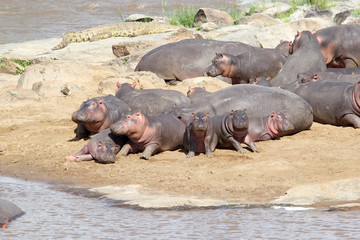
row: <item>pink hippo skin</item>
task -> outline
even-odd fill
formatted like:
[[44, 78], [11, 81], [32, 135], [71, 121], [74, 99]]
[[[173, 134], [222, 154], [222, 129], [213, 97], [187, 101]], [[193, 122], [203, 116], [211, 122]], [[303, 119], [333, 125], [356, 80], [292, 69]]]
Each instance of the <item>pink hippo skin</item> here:
[[112, 95], [101, 97], [96, 97], [83, 102], [79, 110], [75, 111], [72, 115], [72, 120], [79, 125], [75, 130], [76, 136], [73, 140], [78, 140], [82, 138], [88, 138], [91, 133], [97, 133], [107, 128], [122, 117], [123, 113], [127, 112], [131, 110], [129, 106], [126, 103]]
[[173, 115], [168, 114], [164, 114], [156, 116], [148, 116], [140, 111], [135, 112], [130, 112], [117, 122], [111, 125], [110, 129], [113, 134], [120, 135], [124, 135], [128, 136], [129, 140], [122, 148], [120, 151], [120, 155], [126, 155], [130, 152], [135, 153], [143, 151], [141, 158], [147, 160], [155, 153], [158, 152], [175, 149], [181, 146], [185, 129], [185, 124]]
[[217, 147], [222, 148], [227, 148], [234, 147], [237, 151], [241, 153], [246, 153], [240, 144], [241, 143], [245, 143], [249, 147], [250, 147], [253, 152], [259, 152], [255, 145], [253, 140], [248, 131], [249, 124], [249, 120], [246, 114], [246, 109], [242, 110], [232, 111], [228, 114], [217, 116], [211, 118], [213, 125], [214, 131], [218, 138], [218, 143]]
[[271, 115], [264, 117], [249, 118], [249, 125], [248, 130], [249, 134], [254, 141], [263, 141], [272, 139], [276, 139], [283, 136], [283, 132], [294, 130], [294, 126], [288, 119], [285, 112], [280, 112], [276, 113], [274, 111]]
[[127, 141], [127, 136], [118, 136], [111, 133], [109, 128], [108, 128], [93, 136], [91, 140], [79, 151], [65, 158], [71, 161], [84, 161], [95, 160], [101, 163], [115, 163], [116, 158], [116, 154], [120, 151], [120, 149]]
[[217, 137], [214, 133], [214, 130], [212, 126], [211, 118], [209, 117], [209, 113], [205, 114], [201, 112], [192, 113], [192, 118], [188, 120], [186, 132], [183, 145], [189, 151], [187, 155], [188, 158], [195, 156], [195, 153], [204, 153], [208, 157], [213, 157], [212, 152], [214, 151], [217, 144]]

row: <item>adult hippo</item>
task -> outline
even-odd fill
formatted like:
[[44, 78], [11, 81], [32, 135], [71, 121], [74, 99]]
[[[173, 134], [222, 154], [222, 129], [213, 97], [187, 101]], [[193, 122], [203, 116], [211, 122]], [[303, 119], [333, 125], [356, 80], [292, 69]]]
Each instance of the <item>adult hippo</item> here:
[[324, 72], [313, 73], [310, 71], [308, 71], [301, 73], [298, 74], [298, 81], [304, 82], [311, 81], [319, 81], [326, 80], [337, 81], [353, 83], [357, 83], [360, 79], [360, 74], [343, 74], [339, 72], [347, 72], [345, 71], [332, 71], [334, 70], [328, 71], [328, 70], [332, 69], [345, 70], [352, 69], [350, 68], [329, 68]]
[[128, 113], [118, 121], [110, 126], [111, 132], [117, 135], [126, 135], [129, 139], [127, 143], [120, 149], [120, 155], [126, 155], [130, 152], [135, 153], [142, 151], [141, 158], [147, 160], [155, 153], [170, 150], [174, 150], [182, 145], [185, 128], [185, 124], [173, 115], [165, 114], [154, 116], [149, 116], [139, 111]]
[[301, 83], [299, 87], [294, 92], [303, 98], [311, 105], [313, 109], [314, 121], [321, 123], [329, 124], [339, 126], [352, 126], [355, 128], [360, 128], [360, 82], [354, 84], [345, 82], [325, 80], [323, 81], [310, 81]]
[[317, 39], [320, 45], [322, 54], [325, 60], [328, 67], [338, 68], [342, 68], [355, 67], [360, 66], [360, 26], [356, 25], [339, 25], [326, 28], [313, 32]]
[[202, 39], [186, 39], [176, 42], [163, 45], [156, 48], [145, 54], [136, 66], [135, 71], [150, 71], [156, 73], [161, 78], [171, 84], [176, 84], [177, 81], [181, 81], [185, 79], [203, 76], [204, 70], [208, 67], [216, 53], [220, 52], [223, 53], [230, 53], [236, 55], [249, 51], [255, 47], [244, 43], [232, 41], [222, 41]]
[[72, 115], [72, 120], [79, 125], [77, 127], [75, 130], [76, 136], [73, 140], [78, 140], [82, 138], [88, 138], [90, 134], [99, 132], [107, 128], [122, 117], [123, 113], [127, 112], [131, 110], [129, 106], [126, 103], [112, 95], [108, 95], [108, 96], [92, 98], [82, 103], [79, 110], [75, 111]]
[[291, 134], [307, 129], [309, 129], [312, 124], [313, 118], [311, 106], [303, 99], [294, 93], [278, 88], [260, 86], [249, 84], [237, 84], [221, 89], [212, 93], [206, 94], [202, 97], [196, 99], [192, 104], [179, 108], [173, 108], [171, 112], [173, 114], [180, 118], [189, 119], [191, 118], [191, 114], [195, 112], [209, 112], [210, 116], [221, 115], [229, 113], [232, 109], [247, 109], [247, 114], [249, 118], [256, 117], [263, 117], [268, 116], [274, 112], [281, 112], [286, 111], [288, 119], [294, 126], [293, 130], [284, 131], [284, 135]]
[[220, 75], [231, 79], [232, 84], [236, 84], [249, 83], [250, 79], [262, 76], [266, 76], [272, 78], [276, 76], [285, 63], [287, 58], [281, 52], [276, 49], [255, 48], [236, 56], [232, 54], [218, 53], [212, 61], [211, 65], [206, 71], [206, 75], [214, 77]]
[[10, 221], [11, 221], [24, 214], [25, 212], [22, 210], [17, 206], [11, 202], [8, 202], [10, 201], [4, 199], [0, 199], [0, 227], [3, 228], [7, 228]]
[[318, 41], [312, 33], [308, 31], [297, 32], [297, 33], [291, 47], [290, 47], [289, 51], [291, 55], [289, 55], [283, 67], [280, 71], [270, 82], [271, 85], [277, 87], [282, 87], [292, 91], [296, 88], [298, 83], [297, 78], [297, 74], [309, 70], [313, 72], [321, 72], [326, 70], [326, 65], [322, 54], [320, 48]]
[[157, 115], [161, 114], [165, 111], [175, 106], [181, 106], [185, 104], [189, 104], [190, 100], [182, 93], [176, 90], [162, 89], [135, 89], [136, 85], [136, 81], [132, 84], [126, 83], [117, 83], [117, 88], [115, 96], [128, 104], [131, 109], [136, 110], [141, 110], [141, 112], [150, 115]]

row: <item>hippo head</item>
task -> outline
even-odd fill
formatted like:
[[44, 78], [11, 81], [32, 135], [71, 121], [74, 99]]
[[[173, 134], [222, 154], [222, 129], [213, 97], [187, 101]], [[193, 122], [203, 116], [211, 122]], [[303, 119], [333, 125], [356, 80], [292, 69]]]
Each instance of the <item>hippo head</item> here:
[[232, 118], [232, 123], [233, 129], [238, 131], [247, 129], [249, 125], [249, 121], [248, 117], [246, 113], [246, 109], [242, 110], [238, 110], [234, 111], [232, 109], [232, 113], [230, 115]]
[[101, 97], [96, 97], [98, 98], [93, 98], [82, 103], [79, 110], [73, 113], [72, 116], [72, 121], [73, 121], [79, 124], [96, 124], [104, 121], [106, 117], [107, 108], [105, 103], [103, 102], [103, 98]]
[[193, 113], [192, 112], [193, 118], [192, 124], [193, 126], [195, 131], [206, 131], [208, 128], [210, 124], [210, 122], [209, 113], [203, 114], [205, 113], [199, 112], [195, 113], [197, 114]]
[[273, 138], [282, 136], [283, 132], [291, 131], [294, 130], [294, 126], [288, 119], [286, 115], [286, 112], [279, 112], [277, 113], [273, 112], [269, 117], [268, 122], [268, 126], [270, 130], [271, 134]]
[[131, 84], [127, 83], [122, 83], [121, 85], [118, 81], [116, 85], [117, 87], [117, 89], [115, 93], [115, 97], [120, 98], [124, 96], [128, 93], [134, 90], [136, 86], [136, 82], [135, 82]]
[[120, 120], [110, 126], [110, 129], [113, 134], [118, 135], [125, 135], [129, 137], [131, 140], [136, 139], [141, 137], [146, 127], [147, 122], [147, 118], [144, 114], [143, 115], [139, 109], [138, 111], [134, 112], [129, 112], [123, 116]]
[[271, 82], [271, 78], [269, 77], [258, 77], [254, 78], [251, 78], [249, 82], [251, 84], [255, 85], [259, 85], [264, 86], [271, 87], [270, 80]]
[[98, 162], [103, 163], [114, 163], [116, 159], [116, 154], [120, 151], [120, 147], [119, 145], [115, 145], [115, 147], [112, 143], [108, 142], [104, 142], [99, 141], [97, 146], [95, 156], [93, 156]]
[[207, 67], [206, 73], [208, 76], [215, 77], [220, 75], [224, 77], [229, 77], [231, 74], [233, 66], [232, 65], [231, 55], [229, 54], [223, 54], [219, 53], [221, 54], [216, 54], [215, 58], [212, 60], [212, 64], [208, 69]]
[[291, 45], [289, 49], [289, 53], [292, 54], [298, 49], [302, 46], [311, 46], [311, 47], [315, 46], [319, 48], [320, 48], [319, 43], [316, 37], [309, 31], [303, 31], [301, 32], [297, 31], [297, 33], [295, 36], [294, 40]]

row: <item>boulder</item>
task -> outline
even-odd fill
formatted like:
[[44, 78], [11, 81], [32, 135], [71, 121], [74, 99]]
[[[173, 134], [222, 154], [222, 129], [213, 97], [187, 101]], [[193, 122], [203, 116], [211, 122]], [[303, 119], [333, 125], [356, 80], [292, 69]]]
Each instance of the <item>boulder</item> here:
[[350, 15], [351, 17], [351, 11], [349, 10], [345, 10], [347, 11], [340, 12], [336, 14], [334, 18], [334, 22], [339, 25], [343, 23]]
[[269, 26], [284, 23], [279, 19], [275, 19], [266, 14], [262, 13], [256, 13], [250, 16], [243, 17], [236, 21], [235, 24], [243, 24], [254, 23], [259, 27]]
[[331, 18], [333, 14], [331, 10], [321, 10], [319, 11], [313, 11], [308, 13], [303, 17], [307, 18], [311, 18], [315, 17], [322, 18]]
[[282, 14], [287, 12], [291, 10], [291, 6], [289, 4], [283, 3], [279, 3], [275, 5], [274, 6], [269, 8], [264, 11], [263, 12], [263, 13], [272, 17], [276, 16], [278, 14]]
[[215, 9], [209, 8], [200, 8], [196, 14], [194, 18], [194, 22], [193, 23], [194, 26], [199, 26], [205, 23], [211, 22], [215, 24], [219, 27], [229, 26], [233, 24], [233, 20], [231, 16], [227, 13], [226, 12]]

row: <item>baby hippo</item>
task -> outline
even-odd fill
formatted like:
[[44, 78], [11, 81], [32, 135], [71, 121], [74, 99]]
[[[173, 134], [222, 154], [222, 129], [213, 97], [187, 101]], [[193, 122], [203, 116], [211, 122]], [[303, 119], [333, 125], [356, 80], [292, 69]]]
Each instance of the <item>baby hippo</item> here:
[[246, 153], [240, 144], [240, 143], [244, 143], [251, 148], [251, 150], [255, 152], [259, 152], [256, 147], [253, 140], [248, 131], [249, 124], [249, 120], [246, 114], [246, 109], [242, 110], [238, 110], [234, 111], [232, 110], [229, 114], [217, 116], [211, 118], [213, 125], [214, 131], [218, 138], [218, 142], [217, 147], [222, 148], [229, 148], [234, 147], [237, 151], [241, 153]]
[[119, 152], [121, 147], [125, 144], [127, 140], [127, 136], [117, 136], [111, 133], [108, 128], [93, 136], [93, 138], [79, 151], [70, 156], [67, 157], [68, 160], [73, 161], [80, 161], [95, 160], [101, 163], [115, 163], [116, 158], [116, 154]]
[[173, 150], [181, 146], [185, 130], [185, 124], [176, 117], [169, 114], [165, 114], [154, 116], [148, 116], [139, 110], [135, 112], [129, 112], [118, 121], [110, 126], [111, 132], [117, 135], [126, 135], [130, 140], [124, 145], [120, 151], [120, 155], [126, 155], [130, 152], [135, 153], [143, 151], [141, 158], [147, 160], [155, 153], [168, 150]]
[[209, 116], [209, 113], [204, 114], [203, 112], [197, 112], [196, 114], [192, 113], [193, 118], [190, 119], [187, 123], [186, 131], [183, 144], [185, 148], [189, 151], [187, 155], [188, 158], [195, 156], [195, 153], [204, 153], [208, 157], [213, 157], [212, 153], [215, 149], [217, 142], [217, 138], [213, 130], [211, 119]]
[[281, 112], [275, 113], [274, 111], [271, 115], [264, 117], [257, 117], [249, 119], [249, 124], [248, 131], [253, 141], [262, 141], [279, 138], [279, 137], [283, 136], [283, 132], [294, 130], [294, 126], [288, 119], [285, 112]]

